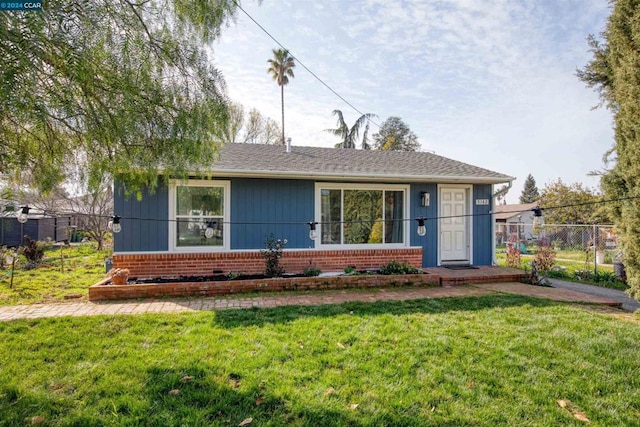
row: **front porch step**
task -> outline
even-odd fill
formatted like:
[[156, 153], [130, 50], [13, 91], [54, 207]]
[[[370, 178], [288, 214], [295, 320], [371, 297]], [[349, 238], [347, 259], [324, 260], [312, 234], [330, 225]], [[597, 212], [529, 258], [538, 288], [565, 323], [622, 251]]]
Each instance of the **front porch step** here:
[[454, 286], [470, 284], [496, 283], [515, 282], [522, 282], [529, 276], [521, 270], [513, 268], [494, 266], [475, 266], [468, 269], [451, 269], [444, 267], [434, 267], [425, 269], [426, 272], [439, 276], [441, 286]]

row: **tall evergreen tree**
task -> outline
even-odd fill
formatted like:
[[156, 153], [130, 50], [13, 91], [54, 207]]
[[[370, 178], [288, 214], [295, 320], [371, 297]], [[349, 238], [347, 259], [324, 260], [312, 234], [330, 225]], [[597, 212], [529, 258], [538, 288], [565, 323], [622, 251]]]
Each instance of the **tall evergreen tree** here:
[[524, 204], [527, 203], [532, 203], [538, 200], [540, 197], [539, 191], [536, 185], [536, 182], [532, 175], [533, 174], [528, 174], [525, 180], [523, 189], [519, 199], [520, 203]]
[[273, 57], [267, 61], [270, 65], [267, 71], [281, 88], [281, 102], [282, 124], [282, 145], [285, 145], [285, 133], [284, 110], [284, 86], [289, 83], [289, 78], [294, 78], [294, 73], [295, 63], [294, 59], [287, 50], [279, 49], [272, 49]]
[[610, 108], [614, 116], [615, 142], [610, 153], [614, 159], [614, 165], [603, 174], [601, 184], [607, 199], [621, 199], [607, 205], [619, 236], [630, 289], [629, 293], [636, 298], [640, 298], [640, 208], [640, 125], [640, 36], [640, 0], [616, 0], [611, 2], [613, 7], [605, 30], [602, 34], [604, 41], [599, 41], [593, 36], [588, 37], [593, 53], [593, 59], [576, 75], [588, 85], [598, 91], [605, 105]]

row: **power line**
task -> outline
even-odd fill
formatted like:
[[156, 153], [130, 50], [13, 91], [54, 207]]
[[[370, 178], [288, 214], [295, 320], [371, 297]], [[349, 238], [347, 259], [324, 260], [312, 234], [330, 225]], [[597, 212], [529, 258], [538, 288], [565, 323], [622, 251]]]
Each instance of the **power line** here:
[[[317, 80], [329, 90], [346, 104], [361, 115], [365, 114], [357, 108], [338, 93], [325, 82], [310, 69], [287, 48], [279, 41], [247, 12], [246, 12], [236, 0], [234, 2], [239, 9], [253, 22], [278, 45], [289, 53], [298, 64], [299, 64]], [[367, 119], [379, 128], [382, 128], [378, 123], [371, 119]]]

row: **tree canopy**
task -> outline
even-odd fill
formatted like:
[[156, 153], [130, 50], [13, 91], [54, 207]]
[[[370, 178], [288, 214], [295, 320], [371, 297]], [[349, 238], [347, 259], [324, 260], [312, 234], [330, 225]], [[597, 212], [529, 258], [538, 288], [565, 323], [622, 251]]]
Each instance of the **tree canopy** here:
[[619, 236], [631, 295], [640, 298], [640, 206], [640, 125], [640, 36], [640, 0], [617, 0], [612, 2], [612, 11], [605, 30], [602, 34], [603, 41], [599, 41], [593, 36], [589, 36], [589, 44], [592, 48], [593, 58], [583, 69], [578, 71], [578, 77], [588, 85], [598, 91], [603, 102], [614, 113], [615, 143], [613, 148], [609, 153], [614, 165], [602, 175], [601, 183], [606, 199], [621, 201], [607, 204], [609, 213], [614, 222]]
[[519, 198], [520, 203], [530, 203], [534, 202], [538, 200], [540, 196], [539, 191], [536, 185], [536, 182], [532, 175], [533, 174], [528, 174], [525, 180], [523, 189], [521, 194]]
[[105, 175], [118, 174], [133, 187], [143, 184], [155, 186], [159, 166], [168, 174], [183, 176], [211, 162], [217, 149], [211, 142], [213, 130], [226, 123], [227, 111], [224, 80], [218, 70], [212, 67], [205, 49], [207, 44], [219, 36], [221, 29], [233, 17], [236, 6], [234, 0], [162, 0], [135, 2], [128, 0], [98, 0], [85, 2], [50, 0], [42, 12], [4, 12], [0, 14], [0, 55], [3, 63], [0, 72], [0, 169], [13, 179], [30, 178], [42, 190], [48, 190], [64, 179], [70, 167], [82, 171], [83, 179], [97, 188]]
[[242, 105], [234, 102], [229, 104], [229, 111], [228, 120], [225, 126], [219, 126], [214, 132], [216, 142], [220, 144], [237, 143], [244, 143], [275, 144], [280, 143], [279, 128], [278, 124], [273, 119], [263, 116], [257, 109], [253, 108], [247, 113]]
[[399, 117], [392, 116], [383, 122], [378, 132], [373, 135], [374, 147], [379, 150], [416, 151], [418, 151], [420, 147], [417, 136]]
[[[349, 127], [345, 121], [342, 111], [338, 110], [335, 110], [331, 113], [337, 117], [336, 129], [326, 129], [325, 131], [331, 133], [342, 140], [334, 146], [337, 148], [355, 149], [359, 140], [361, 143], [361, 148], [367, 150], [371, 148], [369, 142], [368, 135], [370, 124], [370, 118], [377, 117], [375, 114], [369, 113], [362, 114], [356, 121], [353, 126]], [[360, 138], [360, 131], [364, 125], [364, 129], [362, 134], [362, 138]]]
[[546, 185], [542, 190], [539, 199], [540, 205], [544, 210], [545, 222], [549, 224], [601, 224], [610, 222], [598, 204], [602, 199], [602, 196], [593, 190], [585, 187], [581, 183], [565, 184], [560, 178], [558, 180]]

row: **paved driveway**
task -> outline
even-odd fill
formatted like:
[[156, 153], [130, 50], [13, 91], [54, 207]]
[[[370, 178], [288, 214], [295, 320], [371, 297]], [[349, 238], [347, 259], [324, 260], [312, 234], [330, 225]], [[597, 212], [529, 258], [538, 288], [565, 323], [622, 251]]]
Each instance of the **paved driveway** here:
[[633, 312], [640, 309], [640, 302], [629, 297], [625, 292], [618, 290], [583, 284], [559, 280], [557, 279], [549, 279], [553, 287], [576, 291], [596, 296], [608, 298], [622, 303], [622, 308], [627, 311]]

